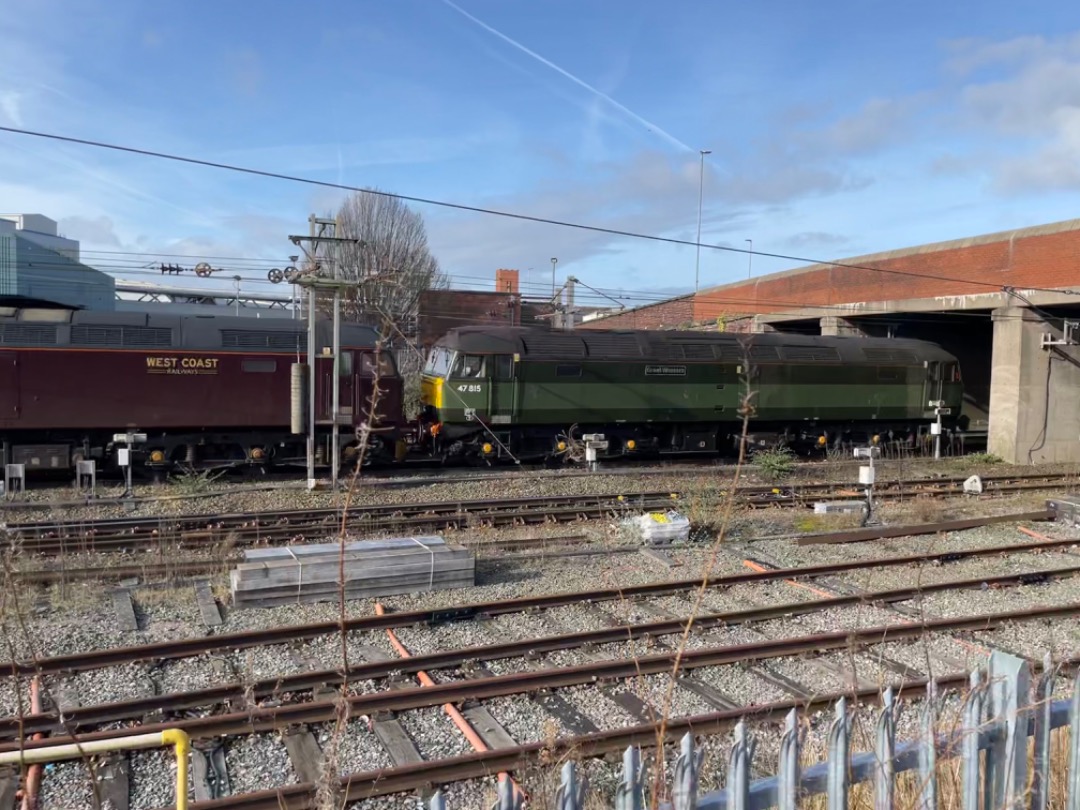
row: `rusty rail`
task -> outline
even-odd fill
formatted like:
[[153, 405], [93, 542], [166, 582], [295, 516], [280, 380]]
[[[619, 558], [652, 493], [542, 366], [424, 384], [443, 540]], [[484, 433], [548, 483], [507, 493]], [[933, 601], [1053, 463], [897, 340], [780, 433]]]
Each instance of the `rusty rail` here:
[[[85, 671], [140, 661], [183, 658], [224, 649], [240, 649], [314, 638], [341, 632], [341, 624], [335, 620], [131, 646], [90, 651], [29, 661], [0, 661], [0, 678], [15, 675], [50, 674]], [[618, 588], [559, 593], [474, 603], [441, 608], [353, 618], [345, 622], [345, 629], [351, 631], [397, 628], [420, 624], [466, 620], [482, 616], [502, 615], [584, 602], [602, 602], [673, 594], [700, 587], [702, 579], [696, 577]], [[1070, 546], [1076, 543], [1075, 539], [1054, 539], [999, 546], [932, 552], [914, 555], [870, 559], [729, 575], [709, 580], [708, 586], [712, 588], [784, 579], [797, 579], [831, 575], [866, 568], [903, 566]]]
[[[460, 666], [473, 661], [489, 661], [644, 638], [683, 633], [688, 618], [684, 617], [461, 649], [353, 665], [344, 676], [339, 669], [308, 672], [249, 683], [237, 683], [111, 703], [71, 708], [65, 711], [62, 725], [57, 711], [0, 718], [0, 737], [8, 738], [38, 732], [80, 731], [99, 724], [133, 721], [154, 713], [171, 713], [211, 707], [226, 702], [265, 698], [286, 699], [287, 695], [326, 686], [335, 686], [347, 681], [366, 680]], [[1080, 565], [928, 584], [917, 586], [701, 615], [692, 624], [699, 629], [743, 625], [857, 605], [878, 605], [899, 602], [930, 594], [956, 590], [1029, 585], [1080, 574]]]
[[[1063, 605], [1038, 607], [1005, 612], [904, 623], [729, 646], [698, 648], [626, 659], [597, 661], [573, 667], [541, 669], [527, 672], [351, 696], [346, 699], [349, 717], [371, 716], [380, 712], [398, 712], [472, 700], [479, 700], [669, 672], [677, 659], [681, 671], [836, 650], [860, 650], [874, 645], [916, 638], [932, 632], [990, 631], [1010, 622], [1022, 622], [1080, 615], [1080, 602]], [[193, 739], [240, 735], [281, 729], [294, 724], [329, 722], [338, 718], [339, 701], [317, 701], [268, 707], [251, 707], [244, 711], [139, 726], [140, 732], [151, 733], [171, 728], [181, 729]], [[45, 746], [116, 738], [130, 732], [130, 727], [83, 733], [76, 737], [58, 736], [39, 741], [23, 739], [0, 744], [0, 751], [27, 750]]]

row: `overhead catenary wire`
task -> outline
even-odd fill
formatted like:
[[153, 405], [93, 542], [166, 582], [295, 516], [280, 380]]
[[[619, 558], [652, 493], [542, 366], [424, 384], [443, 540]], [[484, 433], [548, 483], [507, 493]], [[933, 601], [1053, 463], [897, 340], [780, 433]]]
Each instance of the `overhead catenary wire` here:
[[[0, 126], [1, 132], [85, 146], [260, 177], [332, 189], [370, 194], [422, 205], [456, 210], [629, 238], [690, 247], [702, 247], [710, 250], [792, 261], [807, 265], [820, 265], [965, 284], [998, 290], [1002, 289], [1002, 284], [975, 279], [955, 277], [864, 265], [834, 260], [823, 260], [765, 251], [702, 243], [695, 241], [555, 219], [491, 208], [355, 186], [169, 153], [125, 145], [7, 126]], [[1028, 289], [1049, 292], [1063, 292], [1053, 288], [1033, 288]]]

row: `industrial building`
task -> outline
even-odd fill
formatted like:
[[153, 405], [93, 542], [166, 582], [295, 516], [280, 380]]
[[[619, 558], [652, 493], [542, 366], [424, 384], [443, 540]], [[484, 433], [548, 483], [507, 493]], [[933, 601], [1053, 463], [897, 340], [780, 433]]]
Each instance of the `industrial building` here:
[[0, 302], [5, 306], [24, 306], [59, 305], [83, 309], [114, 310], [115, 283], [112, 277], [80, 262], [79, 242], [59, 236], [57, 222], [40, 214], [0, 214]]

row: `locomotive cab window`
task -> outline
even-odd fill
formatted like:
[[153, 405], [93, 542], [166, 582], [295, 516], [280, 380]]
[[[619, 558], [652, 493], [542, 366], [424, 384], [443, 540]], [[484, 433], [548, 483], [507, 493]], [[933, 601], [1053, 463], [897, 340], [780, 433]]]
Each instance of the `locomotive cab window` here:
[[339, 363], [339, 377], [348, 377], [353, 375], [353, 353], [350, 351], [343, 351], [340, 356]]
[[485, 357], [481, 355], [458, 355], [453, 367], [452, 376], [458, 378], [481, 378], [485, 376]]
[[[388, 352], [382, 352], [379, 356], [378, 365], [378, 374], [380, 378], [386, 378], [396, 376], [396, 369], [392, 358]], [[374, 354], [370, 352], [364, 352], [361, 356], [361, 374], [366, 377], [374, 377], [376, 374], [376, 362]], [[426, 373], [435, 373], [428, 370]], [[429, 366], [432, 364], [429, 359]]]
[[450, 369], [453, 356], [451, 352], [444, 348], [440, 347], [436, 347], [428, 358], [425, 368], [425, 373], [434, 376], [445, 377]]
[[580, 377], [582, 372], [581, 366], [578, 364], [561, 364], [556, 366], [556, 376], [561, 377]]
[[509, 380], [513, 378], [513, 357], [510, 355], [496, 355], [494, 358], [495, 379], [502, 380]]
[[397, 375], [396, 364], [391, 353], [385, 351], [380, 353], [379, 359], [380, 373], [380, 377], [392, 377]]

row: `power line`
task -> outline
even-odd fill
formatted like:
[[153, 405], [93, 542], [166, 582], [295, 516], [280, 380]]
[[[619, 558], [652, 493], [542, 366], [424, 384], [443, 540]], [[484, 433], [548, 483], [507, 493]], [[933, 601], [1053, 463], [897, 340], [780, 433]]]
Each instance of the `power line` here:
[[[228, 171], [254, 176], [346, 191], [370, 194], [417, 204], [463, 211], [629, 238], [690, 247], [703, 247], [718, 251], [791, 261], [809, 265], [821, 265], [926, 279], [937, 280], [1001, 290], [1003, 285], [991, 282], [862, 265], [832, 260], [821, 260], [791, 255], [726, 246], [705, 244], [693, 241], [553, 219], [531, 215], [365, 188], [172, 154], [123, 145], [13, 127], [0, 126], [0, 131], [15, 134], [121, 152]], [[1049, 292], [1063, 292], [1052, 288], [1031, 288], [1026, 289]]]

